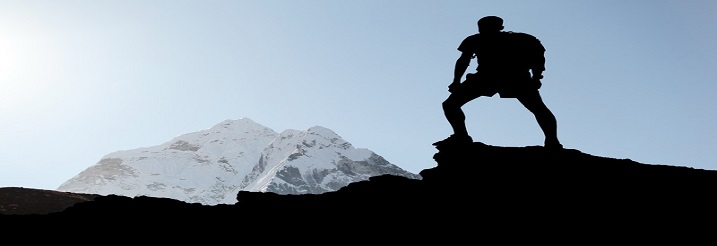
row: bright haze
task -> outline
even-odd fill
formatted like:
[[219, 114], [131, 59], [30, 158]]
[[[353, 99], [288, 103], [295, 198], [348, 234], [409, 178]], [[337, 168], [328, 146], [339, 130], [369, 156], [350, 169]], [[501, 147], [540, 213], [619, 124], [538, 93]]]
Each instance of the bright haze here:
[[[709, 0], [674, 1], [475, 1], [319, 1], [202, 1], [160, 0], [52, 1], [0, 1], [0, 187], [55, 188], [112, 152], [161, 144], [183, 134], [207, 129], [225, 120], [247, 117], [278, 132], [288, 129], [305, 130], [316, 125], [331, 129], [355, 147], [369, 149], [401, 168], [416, 173], [436, 165], [432, 157], [437, 151], [431, 144], [452, 134], [440, 105], [447, 96], [460, 41], [477, 31], [477, 19], [491, 14], [504, 18], [505, 30], [530, 33], [538, 37], [546, 48], [547, 63], [541, 93], [545, 102], [557, 117], [559, 137], [565, 147], [600, 156], [631, 159], [643, 163], [681, 166], [717, 170], [717, 14], [717, 2]], [[497, 146], [523, 146], [542, 145], [543, 137], [534, 117], [515, 100], [483, 97], [466, 104], [467, 126], [474, 140]], [[476, 69], [474, 60], [468, 71]]]

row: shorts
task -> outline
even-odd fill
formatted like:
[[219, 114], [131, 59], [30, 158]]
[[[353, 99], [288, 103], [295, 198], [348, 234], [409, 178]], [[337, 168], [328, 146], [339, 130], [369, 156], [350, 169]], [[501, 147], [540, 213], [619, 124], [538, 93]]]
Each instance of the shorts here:
[[485, 96], [492, 97], [497, 93], [502, 98], [517, 98], [523, 95], [533, 94], [538, 92], [538, 86], [536, 86], [536, 81], [532, 80], [529, 73], [519, 73], [516, 75], [507, 76], [503, 75], [494, 75], [482, 73], [470, 73], [466, 75], [466, 79], [461, 85], [455, 93], [466, 94], [466, 96], [474, 97]]

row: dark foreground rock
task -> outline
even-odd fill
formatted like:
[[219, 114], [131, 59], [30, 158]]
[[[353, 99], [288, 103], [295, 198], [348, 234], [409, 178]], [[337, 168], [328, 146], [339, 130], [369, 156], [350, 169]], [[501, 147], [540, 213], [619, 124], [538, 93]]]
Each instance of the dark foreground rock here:
[[93, 201], [80, 202], [62, 211], [41, 215], [6, 215], [0, 217], [6, 221], [30, 221], [57, 222], [94, 220], [98, 224], [114, 221], [131, 221], [138, 224], [148, 223], [159, 226], [206, 225], [219, 221], [232, 221], [236, 226], [263, 227], [279, 224], [291, 226], [292, 230], [319, 230], [343, 228], [349, 225], [363, 225], [369, 228], [412, 228], [414, 232], [429, 231], [454, 231], [466, 237], [465, 230], [485, 233], [492, 231], [510, 232], [579, 231], [583, 228], [623, 228], [670, 227], [687, 224], [714, 223], [717, 201], [713, 199], [717, 185], [717, 171], [696, 169], [685, 167], [639, 163], [628, 159], [618, 159], [595, 156], [571, 149], [551, 150], [539, 146], [517, 147], [499, 147], [475, 143], [469, 145], [443, 149], [434, 155], [437, 166], [420, 172], [422, 180], [386, 175], [373, 177], [366, 181], [353, 183], [335, 192], [310, 195], [280, 195], [272, 193], [238, 192], [236, 204], [209, 206], [187, 203], [166, 198], [107, 196], [96, 197]]

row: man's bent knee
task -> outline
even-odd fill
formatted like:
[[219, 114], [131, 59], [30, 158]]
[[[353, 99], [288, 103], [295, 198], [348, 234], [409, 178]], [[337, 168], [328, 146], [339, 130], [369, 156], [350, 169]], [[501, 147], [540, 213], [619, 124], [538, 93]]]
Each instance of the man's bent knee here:
[[455, 94], [451, 94], [442, 104], [443, 109], [451, 109], [456, 110], [454, 109], [459, 109], [468, 102], [472, 100], [473, 99], [467, 99], [462, 97]]
[[461, 108], [465, 103], [460, 103], [460, 102], [456, 100], [452, 100], [449, 98], [442, 103], [442, 108], [445, 110], [456, 110]]

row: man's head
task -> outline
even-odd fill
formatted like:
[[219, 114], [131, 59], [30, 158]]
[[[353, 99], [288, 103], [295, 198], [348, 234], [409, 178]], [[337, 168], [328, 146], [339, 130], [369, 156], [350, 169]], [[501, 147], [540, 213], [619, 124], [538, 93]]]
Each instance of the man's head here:
[[479, 33], [487, 33], [498, 32], [502, 30], [503, 30], [503, 19], [497, 16], [488, 16], [481, 18], [478, 22]]

